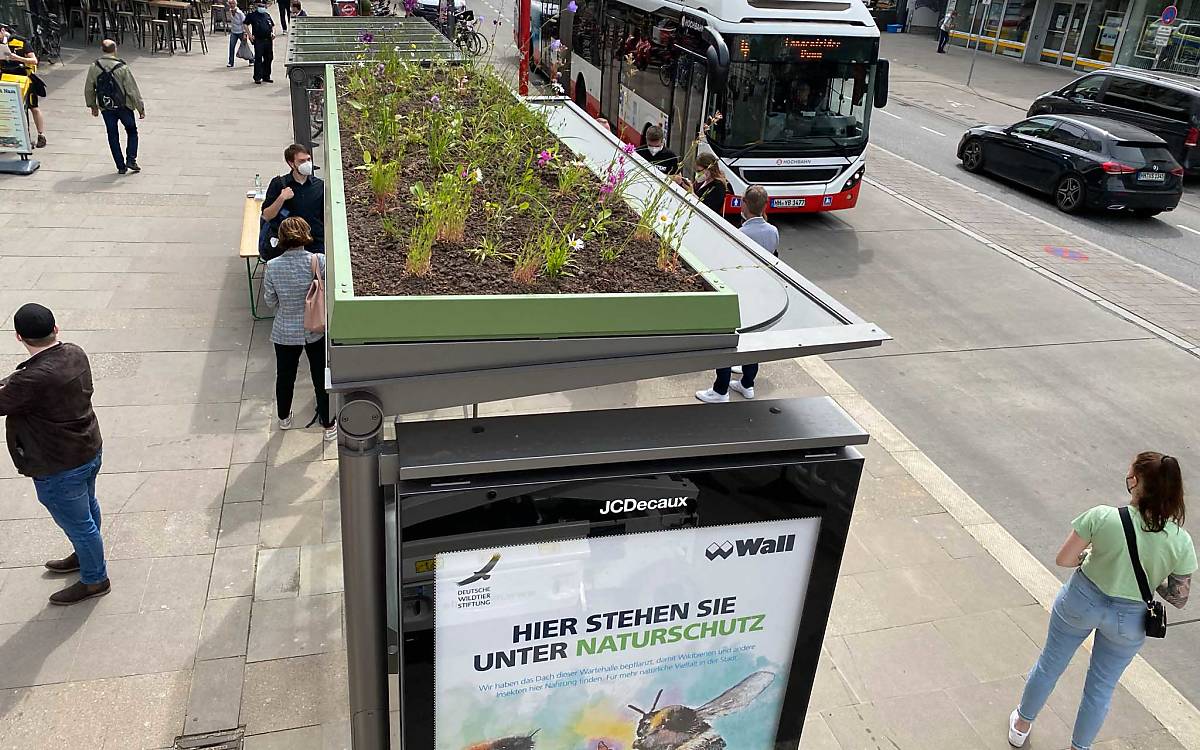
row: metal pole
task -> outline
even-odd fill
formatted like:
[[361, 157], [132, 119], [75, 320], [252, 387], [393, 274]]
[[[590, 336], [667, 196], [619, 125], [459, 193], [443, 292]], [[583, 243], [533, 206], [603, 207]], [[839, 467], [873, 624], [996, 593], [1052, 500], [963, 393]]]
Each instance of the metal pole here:
[[383, 494], [380, 478], [380, 438], [384, 421], [381, 403], [372, 393], [356, 392], [347, 395], [338, 414], [339, 442], [338, 458], [343, 548], [344, 596], [349, 687], [350, 724], [353, 750], [389, 750], [388, 671]]
[[[968, 45], [970, 44], [971, 36], [975, 36], [975, 48], [973, 53], [966, 83], [966, 87], [970, 87], [976, 60], [978, 53], [981, 33], [975, 33], [975, 19], [981, 2], [977, 1], [972, 8], [972, 13], [968, 37]], [[986, 2], [981, 4], [987, 5]]]
[[517, 0], [519, 15], [517, 32], [520, 52], [520, 64], [518, 81], [519, 85], [519, 94], [526, 97], [529, 93], [529, 72], [531, 57], [531, 0]]
[[309, 69], [302, 66], [294, 66], [288, 73], [293, 126], [293, 132], [294, 142], [306, 146], [311, 152], [313, 148], [311, 114], [308, 90]]

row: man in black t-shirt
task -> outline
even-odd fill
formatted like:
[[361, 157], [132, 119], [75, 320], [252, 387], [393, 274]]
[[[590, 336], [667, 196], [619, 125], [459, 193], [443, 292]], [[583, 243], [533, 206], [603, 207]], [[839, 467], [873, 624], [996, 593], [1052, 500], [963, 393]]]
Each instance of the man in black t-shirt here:
[[648, 128], [646, 132], [644, 145], [638, 148], [636, 153], [657, 169], [665, 174], [670, 175], [679, 171], [679, 157], [664, 145], [664, 133], [661, 127], [652, 125]]
[[[305, 219], [309, 225], [314, 242], [307, 248], [312, 252], [324, 252], [324, 189], [322, 180], [313, 175], [314, 167], [310, 153], [302, 144], [292, 144], [285, 149], [284, 158], [290, 169], [289, 173], [272, 179], [265, 194], [261, 217], [272, 225], [271, 235], [285, 217], [296, 216]], [[274, 255], [264, 252], [265, 259], [270, 259]]]
[[273, 57], [274, 21], [269, 14], [266, 7], [266, 0], [255, 0], [255, 10], [247, 15], [244, 22], [244, 27], [253, 46], [255, 56], [253, 77], [255, 85], [263, 82], [272, 83], [271, 72]]

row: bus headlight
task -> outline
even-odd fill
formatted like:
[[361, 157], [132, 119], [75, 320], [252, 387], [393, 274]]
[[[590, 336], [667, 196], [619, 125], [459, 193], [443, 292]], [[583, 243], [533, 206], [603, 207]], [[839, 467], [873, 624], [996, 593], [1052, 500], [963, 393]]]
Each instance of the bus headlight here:
[[865, 166], [859, 168], [846, 182], [842, 190], [847, 191], [852, 189], [860, 183], [865, 173]]

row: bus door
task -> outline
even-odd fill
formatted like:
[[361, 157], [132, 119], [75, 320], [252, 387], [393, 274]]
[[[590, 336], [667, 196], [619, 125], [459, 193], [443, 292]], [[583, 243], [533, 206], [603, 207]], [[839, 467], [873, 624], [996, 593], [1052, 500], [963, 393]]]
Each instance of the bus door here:
[[682, 158], [689, 152], [701, 129], [705, 116], [705, 103], [707, 84], [707, 69], [705, 59], [689, 50], [675, 45], [675, 59], [669, 66], [669, 73], [664, 72], [663, 78], [671, 87], [670, 119], [668, 125], [667, 146]]
[[610, 12], [605, 14], [603, 38], [601, 53], [601, 87], [599, 109], [601, 117], [607, 119], [615, 134], [620, 132], [620, 113], [621, 79], [625, 54], [624, 50], [627, 33], [627, 20], [623, 17]]

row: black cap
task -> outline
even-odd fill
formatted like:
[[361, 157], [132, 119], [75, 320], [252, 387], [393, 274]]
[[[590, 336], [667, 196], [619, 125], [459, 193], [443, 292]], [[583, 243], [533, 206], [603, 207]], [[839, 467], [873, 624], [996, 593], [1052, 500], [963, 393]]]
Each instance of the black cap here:
[[43, 339], [53, 334], [55, 326], [55, 319], [53, 314], [48, 308], [36, 303], [26, 303], [13, 315], [13, 321], [16, 332], [22, 339], [33, 340]]

